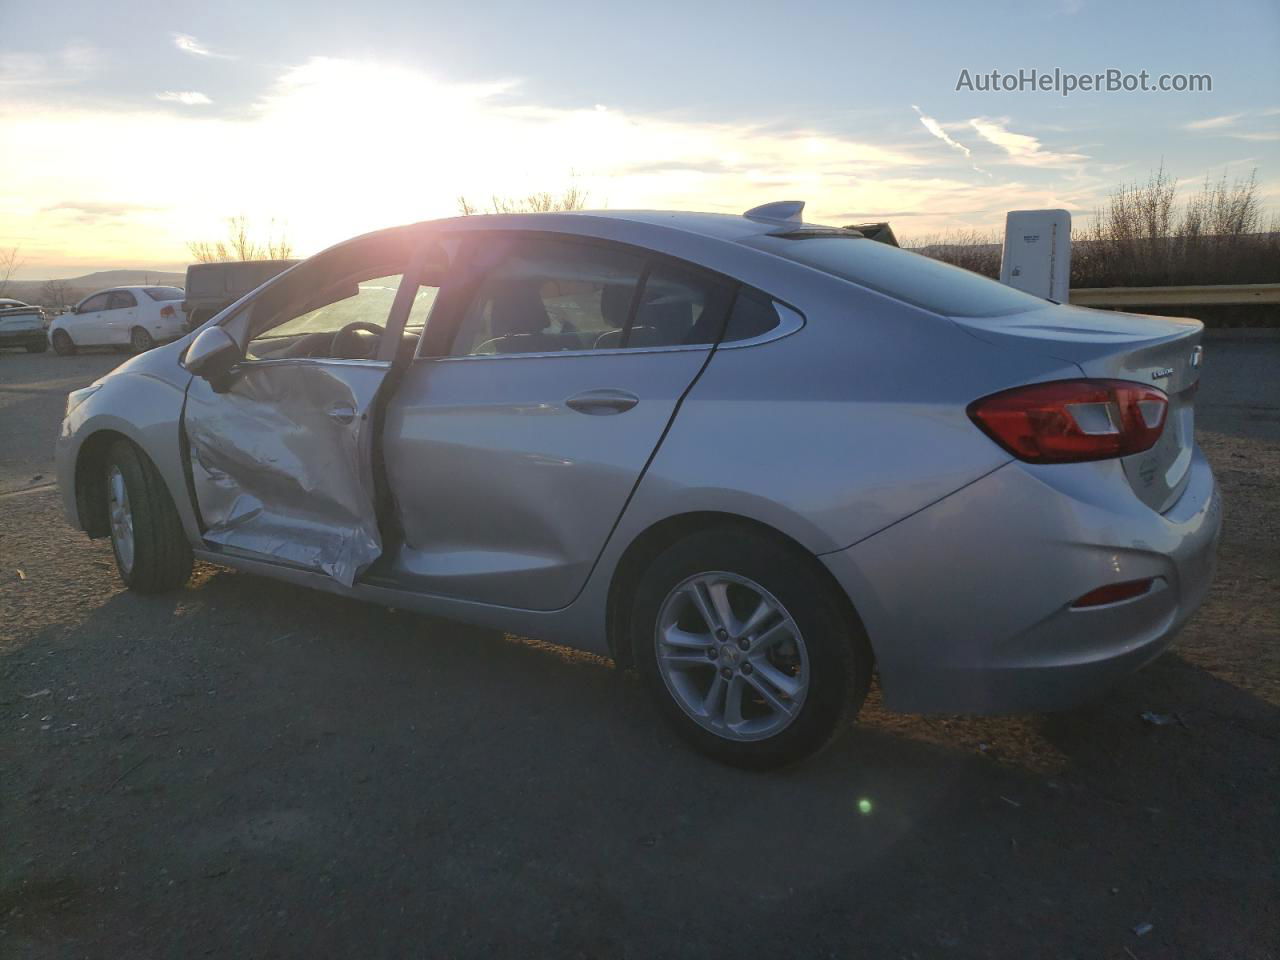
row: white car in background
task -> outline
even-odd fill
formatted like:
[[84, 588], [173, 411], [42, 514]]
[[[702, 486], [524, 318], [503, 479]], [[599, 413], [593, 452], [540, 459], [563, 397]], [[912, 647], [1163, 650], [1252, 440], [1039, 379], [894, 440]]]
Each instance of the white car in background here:
[[185, 315], [180, 307], [185, 294], [182, 288], [170, 286], [130, 286], [112, 288], [91, 294], [66, 313], [55, 319], [50, 326], [49, 337], [54, 350], [61, 355], [74, 354], [79, 347], [98, 346], [128, 347], [134, 353], [143, 352], [160, 343], [176, 339], [186, 333]]

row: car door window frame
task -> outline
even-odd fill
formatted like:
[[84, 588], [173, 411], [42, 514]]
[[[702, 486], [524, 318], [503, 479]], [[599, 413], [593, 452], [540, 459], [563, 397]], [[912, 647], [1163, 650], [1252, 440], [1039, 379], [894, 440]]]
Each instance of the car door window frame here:
[[[403, 332], [413, 305], [413, 297], [421, 283], [425, 269], [432, 255], [440, 252], [440, 240], [429, 232], [400, 227], [404, 232], [404, 241], [409, 247], [407, 262], [388, 313], [377, 355], [373, 358], [297, 357], [242, 359], [236, 366], [248, 369], [265, 365], [304, 364], [355, 365], [391, 368], [396, 355], [396, 347]], [[254, 307], [265, 296], [277, 291], [280, 285], [298, 278], [294, 271], [305, 267], [309, 261], [304, 261], [270, 279], [264, 286], [233, 306], [219, 322], [244, 349], [255, 335], [252, 329]], [[352, 243], [365, 242], [371, 244], [378, 241], [379, 235], [360, 238]]]
[[[108, 309], [107, 305], [110, 299], [110, 292], [102, 292], [90, 296], [83, 301], [77, 306], [76, 313], [79, 315], [84, 315], [102, 312]], [[89, 306], [97, 297], [102, 297], [102, 305], [96, 308]]]
[[131, 292], [123, 290], [114, 290], [109, 292], [106, 309], [111, 310], [137, 308], [137, 300]]

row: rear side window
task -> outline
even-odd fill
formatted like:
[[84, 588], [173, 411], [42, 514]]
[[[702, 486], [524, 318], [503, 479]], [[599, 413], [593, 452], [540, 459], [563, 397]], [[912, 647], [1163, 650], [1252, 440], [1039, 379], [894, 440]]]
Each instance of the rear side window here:
[[453, 342], [450, 356], [655, 348], [709, 345], [719, 340], [733, 294], [732, 285], [694, 267], [599, 242], [584, 243], [557, 239], [521, 239], [487, 270], [472, 295]]
[[151, 288], [145, 288], [145, 292], [149, 298], [155, 301], [172, 301], [184, 299], [184, 292], [181, 288], [173, 287], [155, 287]]
[[456, 356], [532, 353], [601, 349], [619, 345], [644, 266], [643, 257], [601, 246], [549, 240], [521, 242], [484, 276], [464, 314], [450, 354]]
[[109, 294], [107, 309], [119, 309], [135, 307], [137, 303], [136, 299], [133, 294], [126, 291], [114, 291]]
[[723, 339], [725, 343], [752, 339], [763, 335], [775, 329], [780, 324], [780, 318], [774, 302], [771, 298], [753, 289], [742, 287], [736, 297], [728, 321]]
[[983, 317], [1007, 315], [1046, 308], [1048, 302], [970, 271], [885, 244], [857, 237], [824, 236], [799, 239], [772, 238], [767, 249], [784, 257], [939, 314], [962, 317]]
[[712, 344], [719, 338], [731, 292], [728, 286], [696, 270], [663, 263], [654, 265], [647, 275], [631, 326], [621, 346], [633, 348], [646, 348]]

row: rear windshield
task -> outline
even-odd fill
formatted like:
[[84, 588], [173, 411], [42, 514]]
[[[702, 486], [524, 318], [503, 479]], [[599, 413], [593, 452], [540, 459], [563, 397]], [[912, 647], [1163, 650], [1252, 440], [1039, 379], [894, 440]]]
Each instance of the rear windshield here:
[[767, 245], [770, 251], [792, 260], [940, 314], [961, 317], [988, 317], [1018, 313], [1045, 308], [1048, 302], [967, 270], [892, 246], [858, 237], [824, 236], [796, 239], [777, 239]]
[[145, 293], [153, 300], [158, 301], [167, 301], [180, 300], [184, 298], [185, 294], [181, 288], [173, 287], [153, 287], [145, 289]]

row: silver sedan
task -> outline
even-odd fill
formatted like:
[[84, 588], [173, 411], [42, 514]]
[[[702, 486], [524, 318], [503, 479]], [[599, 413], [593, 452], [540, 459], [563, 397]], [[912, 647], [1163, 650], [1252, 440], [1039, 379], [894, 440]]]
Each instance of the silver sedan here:
[[195, 558], [369, 601], [437, 614], [597, 652], [639, 671], [674, 728], [705, 753], [742, 766], [773, 766], [811, 754], [858, 711], [875, 673], [887, 707], [907, 711], [1040, 711], [1070, 706], [1158, 655], [1206, 595], [1222, 513], [1213, 474], [1193, 439], [1193, 402], [1201, 368], [1201, 323], [1060, 306], [847, 230], [803, 223], [798, 203], [779, 203], [740, 216], [626, 212], [469, 217], [390, 229], [342, 243], [279, 275], [180, 340], [140, 355], [69, 399], [58, 447], [59, 479], [70, 521], [93, 537], [110, 536], [122, 580], [134, 591], [181, 587]]

